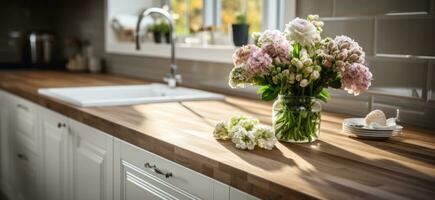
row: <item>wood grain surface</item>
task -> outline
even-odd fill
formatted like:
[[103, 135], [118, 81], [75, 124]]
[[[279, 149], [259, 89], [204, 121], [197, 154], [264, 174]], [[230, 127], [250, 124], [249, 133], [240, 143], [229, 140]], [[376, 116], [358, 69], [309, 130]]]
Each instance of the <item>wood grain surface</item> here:
[[227, 96], [225, 101], [205, 101], [151, 104], [130, 106], [91, 108], [80, 108], [37, 94], [37, 89], [50, 87], [143, 84], [148, 82], [121, 76], [107, 75], [75, 74], [63, 72], [55, 72], [9, 71], [0, 73], [0, 88], [11, 93], [22, 97], [126, 141], [246, 192], [264, 199], [433, 199], [435, 195], [435, 132], [406, 125], [403, 135], [386, 141], [369, 141], [349, 138], [341, 133], [341, 122], [345, 116], [326, 112], [322, 113], [321, 133], [318, 141], [306, 144], [296, 144], [278, 143], [276, 148], [272, 151], [257, 149], [253, 151], [244, 151], [236, 149], [232, 143], [227, 141], [219, 141], [213, 138], [212, 133], [215, 123], [235, 115], [249, 115], [257, 117], [265, 124], [271, 124], [271, 104], [258, 101]]

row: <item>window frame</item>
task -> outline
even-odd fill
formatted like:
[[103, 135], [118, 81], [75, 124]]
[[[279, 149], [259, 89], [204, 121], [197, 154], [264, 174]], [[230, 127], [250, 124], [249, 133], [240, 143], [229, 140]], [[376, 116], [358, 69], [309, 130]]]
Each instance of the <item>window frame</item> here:
[[[284, 8], [285, 0], [262, 0], [263, 4], [262, 13], [264, 20], [262, 24], [262, 31], [269, 29], [276, 29], [281, 30], [284, 26], [283, 22], [284, 16]], [[212, 25], [218, 26], [221, 25], [221, 16], [222, 0], [204, 0], [204, 12], [203, 19], [204, 17], [204, 22], [205, 26]]]
[[[166, 44], [143, 43], [141, 51], [136, 51], [133, 43], [127, 43], [118, 41], [114, 38], [109, 21], [117, 12], [112, 12], [110, 8], [118, 5], [111, 2], [118, 2], [115, 0], [109, 0], [107, 5], [106, 16], [106, 21], [105, 48], [107, 53], [111, 54], [115, 54], [139, 56], [159, 57], [164, 58], [170, 58], [170, 46]], [[232, 63], [232, 55], [236, 47], [232, 45], [191, 45], [183, 43], [176, 43], [176, 53], [177, 59], [186, 60], [209, 62], [229, 64]], [[263, 14], [265, 18], [263, 22], [263, 30], [268, 29], [276, 29], [283, 30], [285, 20], [293, 19], [295, 15], [296, 0], [263, 0]], [[205, 14], [212, 20], [208, 23], [216, 23], [220, 22], [220, 9], [218, 13], [215, 8], [221, 8], [218, 4], [220, 0], [204, 0], [206, 4], [211, 1], [213, 6], [204, 6], [205, 9], [209, 9], [214, 8], [214, 12], [210, 14]], [[161, 5], [167, 4], [169, 0], [161, 1]], [[277, 14], [275, 15], [268, 15], [272, 12]], [[205, 18], [203, 22], [207, 22]]]

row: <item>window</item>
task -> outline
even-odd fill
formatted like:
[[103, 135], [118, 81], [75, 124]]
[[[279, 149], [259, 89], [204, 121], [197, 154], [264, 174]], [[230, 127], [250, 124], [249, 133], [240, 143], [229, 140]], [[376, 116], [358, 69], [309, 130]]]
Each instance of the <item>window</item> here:
[[178, 36], [184, 36], [199, 31], [203, 25], [203, 14], [204, 0], [171, 0], [171, 7], [174, 14], [174, 18], [176, 22], [176, 30]]
[[221, 17], [222, 27], [224, 32], [228, 32], [228, 27], [235, 22], [236, 16], [239, 13], [245, 13], [247, 17], [248, 24], [250, 24], [250, 32], [258, 32], [262, 30], [262, 14], [263, 0], [222, 0]]
[[204, 34], [198, 34], [205, 30], [213, 30], [213, 39], [219, 44], [231, 44], [229, 35], [231, 24], [235, 23], [237, 13], [243, 13], [247, 15], [247, 21], [250, 26], [250, 32], [257, 32], [261, 31], [265, 28], [278, 28], [279, 10], [279, 5], [282, 0], [171, 0], [171, 8], [175, 19], [177, 36], [180, 38], [181, 42], [194, 41], [200, 41], [204, 39]]

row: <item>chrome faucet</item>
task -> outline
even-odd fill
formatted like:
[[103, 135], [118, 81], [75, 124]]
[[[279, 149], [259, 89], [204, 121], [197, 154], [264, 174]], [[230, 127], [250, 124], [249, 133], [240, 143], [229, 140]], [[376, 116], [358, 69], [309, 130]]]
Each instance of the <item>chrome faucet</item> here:
[[136, 32], [135, 40], [136, 44], [136, 50], [140, 50], [140, 34], [139, 36], [140, 28], [140, 24], [143, 18], [144, 18], [152, 14], [158, 14], [163, 16], [168, 22], [169, 27], [169, 31], [171, 50], [171, 59], [170, 72], [163, 80], [167, 83], [169, 87], [174, 88], [176, 87], [177, 83], [177, 82], [181, 82], [182, 78], [181, 79], [181, 74], [178, 74], [177, 71], [178, 68], [175, 61], [175, 42], [176, 38], [174, 25], [174, 21], [172, 17], [168, 11], [164, 9], [160, 8], [149, 8], [141, 13], [138, 17], [138, 19], [135, 32]]

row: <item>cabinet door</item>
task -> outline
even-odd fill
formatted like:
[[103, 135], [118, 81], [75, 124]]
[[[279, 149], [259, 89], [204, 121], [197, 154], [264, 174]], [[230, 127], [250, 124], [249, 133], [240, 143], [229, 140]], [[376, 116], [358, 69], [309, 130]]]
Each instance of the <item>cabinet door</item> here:
[[113, 198], [113, 137], [93, 128], [69, 119], [70, 130], [73, 135], [73, 161], [74, 165], [73, 170], [73, 199], [82, 200], [108, 200]]
[[68, 129], [67, 118], [61, 115], [46, 109], [41, 109], [41, 115], [42, 119], [41, 128], [43, 158], [43, 166], [44, 182], [43, 197], [47, 200], [66, 200], [69, 196], [69, 186], [70, 164], [69, 158], [71, 157], [70, 154], [69, 133]]
[[11, 163], [10, 161], [11, 157], [9, 148], [10, 148], [9, 132], [10, 128], [9, 126], [10, 122], [10, 117], [9, 104], [10, 106], [9, 98], [9, 94], [8, 94], [0, 90], [0, 163], [0, 168], [1, 190], [11, 199], [12, 188], [10, 183], [11, 177], [10, 167]]

